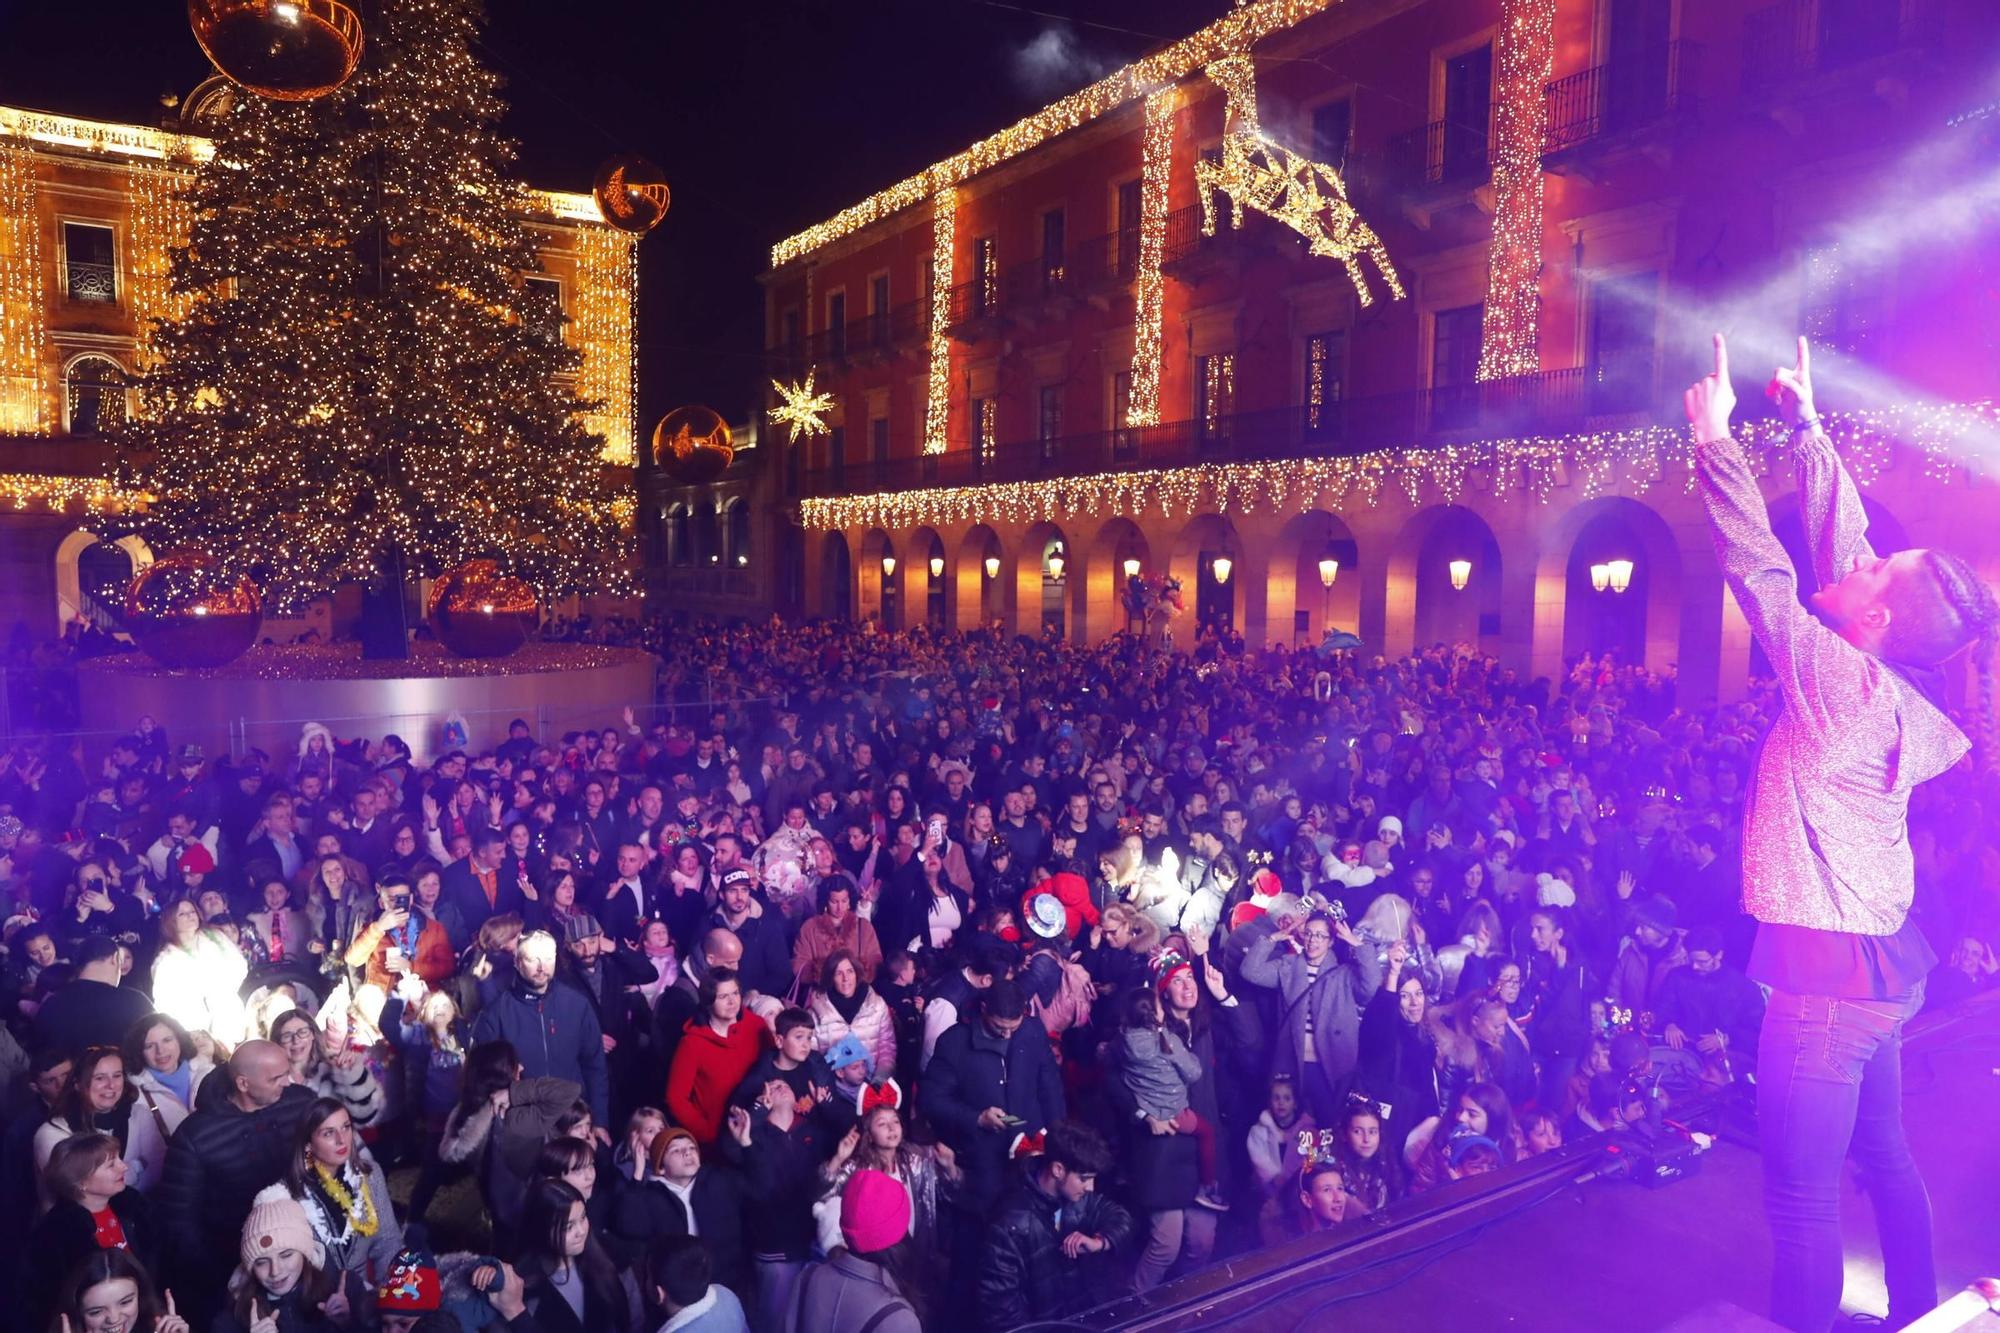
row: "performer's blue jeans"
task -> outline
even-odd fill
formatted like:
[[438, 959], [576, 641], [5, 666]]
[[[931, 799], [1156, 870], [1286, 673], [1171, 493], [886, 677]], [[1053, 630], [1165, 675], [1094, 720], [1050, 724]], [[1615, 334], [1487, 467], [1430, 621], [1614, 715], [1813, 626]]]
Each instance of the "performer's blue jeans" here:
[[1826, 1333], [1839, 1311], [1843, 1274], [1839, 1205], [1843, 1164], [1850, 1154], [1862, 1174], [1876, 1214], [1892, 1327], [1913, 1320], [1936, 1304], [1931, 1205], [1903, 1132], [1901, 1047], [1904, 1024], [1922, 1006], [1922, 982], [1911, 993], [1886, 1001], [1843, 999], [1775, 991], [1770, 998], [1758, 1049], [1758, 1103], [1766, 1212], [1773, 1240], [1772, 1319], [1797, 1333]]

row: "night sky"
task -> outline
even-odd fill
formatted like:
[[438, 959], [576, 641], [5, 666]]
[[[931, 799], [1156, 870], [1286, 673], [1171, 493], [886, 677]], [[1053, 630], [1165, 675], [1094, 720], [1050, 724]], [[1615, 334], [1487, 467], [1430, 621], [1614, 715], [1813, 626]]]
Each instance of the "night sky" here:
[[[774, 242], [1226, 11], [1231, 0], [870, 0], [846, 5], [803, 0], [488, 0], [487, 59], [507, 78], [508, 130], [521, 142], [524, 176], [545, 188], [588, 190], [598, 163], [616, 151], [637, 151], [662, 164], [675, 194], [671, 214], [642, 246], [642, 431], [673, 405], [701, 400], [739, 421], [751, 411], [761, 386], [762, 301], [756, 279]], [[178, 0], [0, 0], [0, 102], [98, 118], [158, 123], [163, 91], [187, 92], [209, 73]]]

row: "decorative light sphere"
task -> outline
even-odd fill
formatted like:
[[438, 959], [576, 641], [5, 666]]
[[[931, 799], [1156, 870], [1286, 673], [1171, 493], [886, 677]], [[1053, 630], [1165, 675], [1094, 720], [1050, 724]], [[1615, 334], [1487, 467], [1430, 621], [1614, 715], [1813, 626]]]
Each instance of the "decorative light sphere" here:
[[187, 0], [190, 25], [203, 52], [224, 75], [254, 93], [277, 100], [302, 101], [324, 96], [344, 85], [357, 69], [363, 47], [363, 28], [357, 11], [342, 0]]
[[527, 582], [503, 572], [497, 559], [473, 558], [447, 571], [433, 582], [426, 604], [426, 619], [436, 639], [456, 657], [489, 658], [509, 656], [527, 643], [539, 626], [540, 610], [535, 592]]
[[594, 185], [594, 196], [602, 217], [612, 227], [633, 234], [646, 234], [663, 220], [671, 204], [671, 191], [660, 168], [644, 157], [626, 154], [609, 159], [599, 170]]
[[684, 484], [702, 484], [719, 478], [733, 460], [734, 452], [730, 429], [720, 415], [705, 406], [689, 405], [674, 410], [661, 420], [654, 433], [653, 444], [655, 462], [677, 481]]
[[228, 575], [217, 558], [196, 550], [172, 551], [139, 572], [128, 586], [124, 601], [124, 624], [143, 650], [162, 665], [179, 668], [217, 667], [232, 661], [253, 645], [262, 621], [261, 594], [248, 577]]

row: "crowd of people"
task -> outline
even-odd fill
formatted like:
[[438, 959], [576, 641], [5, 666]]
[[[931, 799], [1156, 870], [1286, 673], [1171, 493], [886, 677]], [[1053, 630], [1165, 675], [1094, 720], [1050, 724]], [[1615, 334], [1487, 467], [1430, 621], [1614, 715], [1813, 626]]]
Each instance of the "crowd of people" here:
[[[1773, 693], [1695, 710], [1646, 670], [1585, 656], [1562, 680], [1528, 680], [1460, 646], [1397, 660], [1210, 640], [1174, 653], [1121, 636], [1093, 648], [998, 634], [770, 624], [689, 630], [661, 648], [668, 697], [727, 679], [747, 703], [551, 738], [518, 721], [495, 747], [417, 761], [408, 744], [305, 727], [294, 753], [210, 756], [148, 717], [102, 751], [49, 738], [0, 752], [0, 891], [6, 911], [0, 1062], [9, 1078], [0, 1203], [22, 1225], [9, 1318], [29, 1333], [318, 1333], [335, 1328], [902, 1333], [954, 1320], [996, 1330], [1070, 1315], [1239, 1251], [1321, 1231], [1593, 1133], [1646, 1133], [1667, 1101], [1753, 1081], [1764, 994], [1742, 971], [1754, 926], [1740, 910], [1736, 842], [1752, 752], [1777, 706]], [[1919, 921], [1943, 958], [1931, 1001], [1951, 1004], [1993, 983], [2000, 851], [1964, 774], [1924, 788], [1914, 819]], [[475, 1191], [473, 1226], [444, 1217], [443, 1195]]]

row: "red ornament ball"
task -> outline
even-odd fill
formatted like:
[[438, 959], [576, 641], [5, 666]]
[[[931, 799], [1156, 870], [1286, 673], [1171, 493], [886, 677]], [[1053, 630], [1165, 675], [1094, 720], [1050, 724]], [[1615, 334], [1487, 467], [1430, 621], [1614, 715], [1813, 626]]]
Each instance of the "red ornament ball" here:
[[473, 558], [448, 571], [433, 582], [426, 605], [426, 619], [436, 639], [455, 656], [467, 658], [505, 657], [526, 645], [540, 624], [539, 602], [532, 587], [524, 581], [503, 572], [497, 559]]
[[261, 595], [249, 578], [228, 573], [214, 556], [195, 550], [172, 551], [138, 573], [127, 588], [124, 607], [124, 626], [147, 654], [165, 666], [179, 668], [217, 667], [234, 660], [254, 644], [262, 621]]
[[341, 0], [188, 0], [189, 22], [199, 46], [220, 72], [250, 91], [275, 100], [302, 101], [324, 96], [344, 85], [357, 69], [364, 43], [361, 19], [355, 9]]
[[729, 428], [719, 414], [704, 406], [690, 405], [671, 411], [657, 426], [652, 439], [656, 464], [681, 484], [702, 484], [718, 479], [733, 460], [733, 442]]
[[661, 169], [644, 157], [627, 153], [608, 160], [600, 169], [594, 182], [594, 197], [604, 220], [613, 227], [631, 234], [646, 234], [663, 220], [671, 204], [671, 192]]

